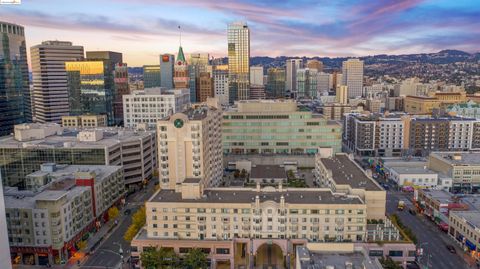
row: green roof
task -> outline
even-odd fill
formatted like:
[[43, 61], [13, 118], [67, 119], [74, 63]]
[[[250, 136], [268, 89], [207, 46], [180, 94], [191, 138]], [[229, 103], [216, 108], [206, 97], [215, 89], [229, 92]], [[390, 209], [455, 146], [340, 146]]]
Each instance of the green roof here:
[[177, 61], [179, 61], [186, 62], [185, 57], [183, 51], [183, 49], [180, 45], [177, 57]]

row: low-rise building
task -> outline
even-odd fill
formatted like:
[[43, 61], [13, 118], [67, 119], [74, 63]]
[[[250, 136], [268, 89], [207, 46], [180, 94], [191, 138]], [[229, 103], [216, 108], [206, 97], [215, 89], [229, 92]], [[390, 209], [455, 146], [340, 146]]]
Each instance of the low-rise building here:
[[454, 104], [447, 107], [447, 112], [448, 112], [456, 116], [458, 116], [470, 118], [480, 119], [480, 104], [471, 100], [465, 103]]
[[20, 191], [16, 188], [6, 187], [5, 192], [6, 216], [11, 256], [22, 264], [37, 265], [58, 264], [69, 259], [77, 250], [78, 243], [83, 240], [85, 235], [100, 226], [102, 222], [108, 220], [107, 210], [121, 199], [125, 193], [123, 178], [123, 169], [119, 166], [80, 166], [76, 165], [60, 166], [53, 164], [44, 164], [41, 170], [27, 176], [36, 179], [38, 183], [42, 180], [45, 184], [31, 190]]
[[135, 91], [130, 94], [123, 96], [124, 126], [131, 128], [137, 128], [141, 124], [145, 124], [150, 128], [155, 128], [157, 121], [175, 113], [186, 110], [190, 104], [190, 93], [188, 89], [170, 90], [158, 87], [156, 88], [147, 88], [143, 91]]
[[480, 249], [480, 211], [451, 211], [449, 218], [449, 229], [448, 233], [454, 240], [459, 245], [473, 258], [478, 262], [480, 259], [480, 255], [478, 250]]
[[342, 119], [345, 113], [349, 113], [353, 110], [352, 109], [351, 105], [347, 104], [335, 103], [327, 103], [323, 105], [323, 114], [327, 120], [334, 120], [338, 121]]
[[435, 222], [442, 228], [446, 227], [449, 222], [448, 218], [449, 214], [452, 210], [464, 209], [468, 208], [458, 197], [451, 193], [443, 190], [423, 189], [418, 189], [416, 192], [416, 197], [415, 201], [421, 212]]
[[269, 184], [277, 183], [275, 184], [282, 183], [286, 183], [287, 175], [284, 167], [282, 167], [275, 165], [252, 165], [250, 173], [250, 180], [259, 183], [271, 183]]
[[62, 126], [65, 127], [72, 127], [81, 128], [86, 127], [84, 128], [93, 127], [103, 127], [107, 126], [107, 116], [105, 115], [91, 115], [85, 114], [87, 115], [73, 116], [62, 116], [61, 118]]
[[431, 114], [434, 109], [439, 109], [441, 104], [441, 103], [438, 99], [434, 97], [416, 96], [411, 96], [409, 95], [404, 98], [404, 110], [406, 113], [415, 114]]

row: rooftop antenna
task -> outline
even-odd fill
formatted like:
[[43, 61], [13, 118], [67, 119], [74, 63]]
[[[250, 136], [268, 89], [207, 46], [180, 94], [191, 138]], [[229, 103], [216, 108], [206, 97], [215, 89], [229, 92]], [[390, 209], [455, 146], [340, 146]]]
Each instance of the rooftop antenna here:
[[179, 41], [181, 47], [181, 27], [182, 26], [178, 25], [179, 33]]

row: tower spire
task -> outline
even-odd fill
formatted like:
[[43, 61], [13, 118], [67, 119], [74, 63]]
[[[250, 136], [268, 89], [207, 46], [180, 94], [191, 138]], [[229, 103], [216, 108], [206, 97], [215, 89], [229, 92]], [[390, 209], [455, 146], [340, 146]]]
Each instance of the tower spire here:
[[179, 32], [179, 44], [181, 48], [181, 26], [180, 25], [178, 26]]

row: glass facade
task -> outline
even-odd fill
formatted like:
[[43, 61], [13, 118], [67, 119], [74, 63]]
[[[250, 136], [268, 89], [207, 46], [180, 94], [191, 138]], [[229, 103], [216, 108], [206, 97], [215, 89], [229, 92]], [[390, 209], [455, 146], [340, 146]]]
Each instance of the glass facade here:
[[281, 68], [269, 68], [267, 71], [267, 84], [266, 88], [267, 92], [267, 97], [274, 98], [284, 98], [285, 96], [285, 90], [286, 74], [285, 69]]
[[32, 118], [27, 60], [26, 51], [26, 47], [24, 35], [24, 28], [18, 25], [2, 22], [0, 22], [0, 136], [11, 134], [14, 125], [26, 122], [30, 122]]
[[2, 174], [3, 184], [6, 186], [17, 186], [23, 189], [25, 176], [39, 170], [41, 164], [49, 162], [53, 163], [62, 164], [89, 165], [101, 165], [105, 164], [105, 149], [69, 148], [41, 148], [37, 149], [33, 148], [0, 148], [0, 173]]
[[114, 78], [114, 89], [115, 87], [114, 96], [113, 106], [114, 114], [114, 124], [118, 126], [123, 126], [124, 113], [123, 112], [123, 96], [130, 93], [129, 89], [128, 76], [128, 69], [127, 64], [121, 63], [115, 65]]
[[311, 69], [305, 68], [307, 69], [299, 69], [297, 72], [297, 93], [296, 98], [302, 99], [303, 98], [313, 99], [317, 97], [317, 73], [318, 73], [316, 69]]
[[229, 114], [225, 114], [222, 129], [224, 154], [258, 154], [269, 153], [292, 154], [313, 154], [317, 152], [318, 147], [333, 147], [335, 152], [341, 152], [341, 126], [337, 124], [331, 123], [322, 118], [315, 117], [309, 112], [297, 112], [289, 114], [277, 114], [239, 115]]
[[160, 70], [160, 65], [145, 65], [143, 66], [143, 70], [144, 88], [160, 87], [161, 86], [160, 77], [161, 79]]
[[106, 114], [109, 125], [112, 125], [114, 121], [113, 108], [114, 82], [113, 78], [114, 72], [107, 67], [110, 66], [103, 61], [88, 61], [66, 62], [65, 65], [67, 73], [67, 77], [69, 94], [70, 115], [96, 114]]
[[249, 62], [250, 52], [250, 34], [248, 26], [244, 23], [239, 22], [233, 23], [228, 26], [228, 53], [229, 87], [229, 102], [232, 103], [236, 100], [249, 100], [249, 94], [250, 66]]

